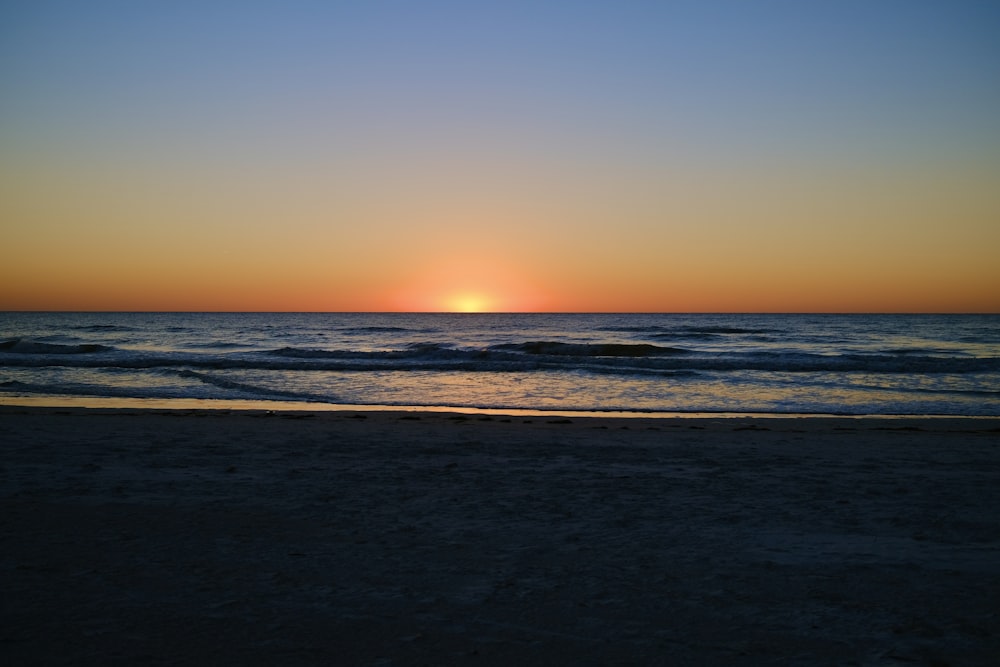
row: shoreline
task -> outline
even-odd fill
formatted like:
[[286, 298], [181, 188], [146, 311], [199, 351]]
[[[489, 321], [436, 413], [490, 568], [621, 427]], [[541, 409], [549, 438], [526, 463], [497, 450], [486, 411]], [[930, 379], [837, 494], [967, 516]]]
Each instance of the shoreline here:
[[295, 411], [44, 408], [3, 405], [0, 409], [0, 581], [7, 592], [0, 604], [0, 656], [12, 664], [462, 664], [895, 665], [988, 665], [1000, 650], [1000, 487], [1000, 420], [979, 418], [711, 417], [639, 418], [498, 415], [402, 411]]
[[28, 397], [0, 395], [0, 409], [13, 408], [111, 410], [156, 410], [245, 412], [292, 412], [313, 413], [372, 412], [486, 415], [490, 416], [603, 418], [614, 419], [707, 419], [728, 418], [773, 419], [953, 419], [1000, 420], [1000, 415], [905, 414], [883, 413], [829, 413], [763, 412], [649, 411], [597, 410], [494, 408], [455, 406], [314, 403], [287, 401], [276, 401], [233, 399], [158, 399], [102, 397]]
[[969, 432], [1000, 433], [1000, 417], [990, 416], [916, 415], [854, 415], [795, 413], [683, 413], [599, 412], [457, 408], [449, 407], [340, 405], [323, 409], [297, 406], [278, 408], [254, 405], [206, 406], [203, 400], [194, 405], [179, 406], [174, 404], [136, 405], [130, 400], [125, 404], [109, 406], [77, 405], [29, 405], [0, 403], [0, 416], [117, 417], [225, 417], [263, 419], [312, 420], [333, 424], [346, 420], [370, 419], [374, 421], [422, 421], [495, 422], [503, 424], [552, 424], [585, 426], [589, 428], [609, 427], [657, 429], [657, 426], [685, 425], [691, 427], [710, 424], [729, 426], [759, 422], [777, 430], [796, 430], [796, 426], [810, 426], [809, 431], [818, 431], [837, 426], [849, 426], [857, 430], [924, 430], [948, 432], [956, 429]]

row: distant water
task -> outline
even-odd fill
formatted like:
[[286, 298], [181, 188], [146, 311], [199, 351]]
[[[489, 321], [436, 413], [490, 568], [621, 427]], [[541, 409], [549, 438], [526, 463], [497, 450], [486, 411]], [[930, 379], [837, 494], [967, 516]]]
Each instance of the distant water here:
[[89, 397], [177, 399], [229, 399], [327, 404], [522, 409], [574, 411], [1000, 415], [1000, 315], [832, 315], [516, 314], [0, 313], [0, 402], [19, 397]]

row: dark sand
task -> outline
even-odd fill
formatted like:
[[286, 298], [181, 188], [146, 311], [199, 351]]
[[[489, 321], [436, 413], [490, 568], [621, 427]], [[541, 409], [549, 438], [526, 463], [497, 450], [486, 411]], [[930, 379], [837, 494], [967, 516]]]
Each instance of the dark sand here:
[[337, 665], [1000, 665], [1000, 420], [716, 419], [631, 420], [461, 416], [438, 413], [280, 413], [49, 409], [0, 407], [0, 664], [132, 665], [136, 664]]

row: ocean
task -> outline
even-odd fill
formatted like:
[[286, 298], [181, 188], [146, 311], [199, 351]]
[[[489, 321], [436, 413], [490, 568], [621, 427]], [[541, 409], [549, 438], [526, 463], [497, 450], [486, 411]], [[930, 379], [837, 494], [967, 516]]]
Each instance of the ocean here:
[[104, 313], [0, 312], [0, 403], [76, 401], [100, 406], [111, 399], [183, 404], [204, 401], [204, 407], [250, 403], [262, 407], [381, 406], [559, 412], [1000, 416], [1000, 315], [608, 314], [201, 313]]

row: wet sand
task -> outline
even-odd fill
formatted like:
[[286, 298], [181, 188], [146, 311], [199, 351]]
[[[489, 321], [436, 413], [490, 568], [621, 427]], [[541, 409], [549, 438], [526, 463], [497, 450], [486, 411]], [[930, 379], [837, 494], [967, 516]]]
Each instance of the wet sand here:
[[1000, 419], [631, 419], [488, 416], [399, 412], [289, 413], [25, 408], [0, 406], [0, 661], [5, 664], [474, 665], [993, 665], [1000, 654]]

